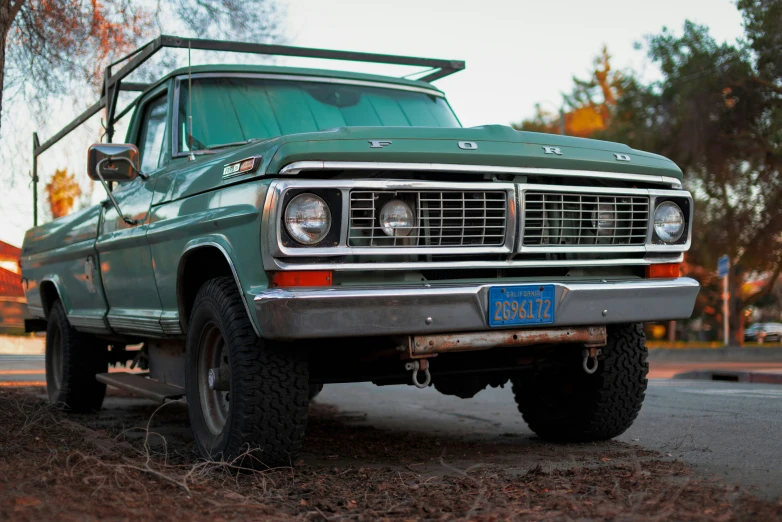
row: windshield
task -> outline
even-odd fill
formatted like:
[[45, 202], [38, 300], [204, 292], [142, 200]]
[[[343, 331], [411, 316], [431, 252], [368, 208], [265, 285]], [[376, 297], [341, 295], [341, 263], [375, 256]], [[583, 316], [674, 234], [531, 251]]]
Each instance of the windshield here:
[[[193, 150], [200, 150], [257, 139], [267, 139], [283, 135], [316, 131], [346, 126], [461, 127], [446, 101], [441, 97], [419, 92], [382, 88], [314, 82], [290, 81], [240, 77], [192, 79]], [[187, 126], [190, 107], [188, 84], [183, 80], [180, 85], [178, 116], [178, 139], [180, 152], [190, 151]]]

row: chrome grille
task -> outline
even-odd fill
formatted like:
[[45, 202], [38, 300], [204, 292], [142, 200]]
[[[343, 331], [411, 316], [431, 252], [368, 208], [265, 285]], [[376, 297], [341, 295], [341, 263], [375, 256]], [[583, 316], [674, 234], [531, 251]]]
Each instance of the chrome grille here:
[[528, 191], [524, 193], [523, 215], [524, 219], [523, 246], [576, 246], [581, 245], [604, 246], [620, 246], [645, 245], [649, 223], [649, 196], [564, 193]]
[[[354, 247], [458, 247], [502, 246], [505, 242], [507, 217], [508, 194], [503, 191], [369, 191], [355, 190], [350, 193], [350, 221], [348, 245]], [[379, 222], [380, 211], [386, 203], [394, 199], [401, 199], [413, 208], [416, 219], [416, 225], [407, 236], [389, 237], [382, 229]]]

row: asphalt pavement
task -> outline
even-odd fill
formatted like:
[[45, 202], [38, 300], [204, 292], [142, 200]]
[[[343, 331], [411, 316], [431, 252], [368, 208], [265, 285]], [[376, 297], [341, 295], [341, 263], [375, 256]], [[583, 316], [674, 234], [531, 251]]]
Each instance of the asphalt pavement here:
[[[680, 459], [689, 464], [702, 476], [719, 478], [730, 484], [738, 484], [763, 497], [778, 498], [782, 496], [782, 386], [755, 384], [670, 380], [652, 380], [649, 386], [643, 409], [633, 426], [617, 440]], [[445, 435], [486, 442], [516, 440], [523, 443], [536, 439], [517, 412], [510, 387], [483, 390], [473, 398], [466, 400], [442, 395], [432, 388], [421, 390], [405, 386], [377, 387], [370, 384], [340, 384], [326, 386], [317, 400], [337, 407], [354, 418], [363, 414], [363, 421], [377, 428], [402, 432], [416, 431], [441, 436]]]

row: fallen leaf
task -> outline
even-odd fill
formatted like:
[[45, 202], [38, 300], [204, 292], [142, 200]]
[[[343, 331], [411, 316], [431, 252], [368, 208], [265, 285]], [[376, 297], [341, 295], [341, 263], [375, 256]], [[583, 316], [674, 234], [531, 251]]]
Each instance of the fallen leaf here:
[[27, 507], [33, 507], [41, 505], [42, 503], [38, 498], [22, 496], [15, 499], [16, 506]]

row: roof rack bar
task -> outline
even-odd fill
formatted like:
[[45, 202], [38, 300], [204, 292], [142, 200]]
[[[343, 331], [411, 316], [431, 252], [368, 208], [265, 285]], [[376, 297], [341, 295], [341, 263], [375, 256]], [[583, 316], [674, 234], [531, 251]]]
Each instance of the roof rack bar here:
[[142, 92], [148, 89], [152, 84], [145, 83], [127, 82], [122, 82], [120, 86], [120, 91], [127, 91]]
[[[425, 76], [420, 80], [430, 82], [466, 68], [464, 61], [412, 57], [360, 52], [330, 50], [257, 43], [184, 38], [167, 35], [161, 35], [113, 64], [117, 64], [127, 60], [124, 66], [114, 73], [106, 76], [100, 100], [91, 106], [51, 138], [34, 150], [34, 157], [41, 154], [107, 105], [106, 92], [111, 96], [116, 96], [115, 86], [119, 83], [119, 90], [145, 91], [150, 85], [129, 82], [124, 84], [120, 82], [162, 48], [187, 48], [203, 50], [314, 58], [427, 67], [435, 70]], [[112, 102], [107, 120], [107, 132], [110, 136], [115, 119], [114, 114], [117, 105]]]
[[105, 106], [105, 97], [103, 97], [98, 101], [87, 109], [75, 119], [51, 138], [34, 149], [34, 156], [38, 156], [49, 148], [91, 117], [100, 111]]
[[187, 48], [189, 43], [192, 49], [234, 52], [299, 57], [327, 59], [401, 65], [418, 66], [441, 69], [449, 74], [456, 72], [465, 68], [464, 61], [425, 58], [347, 51], [342, 51], [257, 43], [182, 38], [164, 35], [162, 44], [164, 47]]

